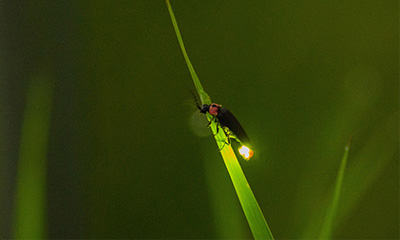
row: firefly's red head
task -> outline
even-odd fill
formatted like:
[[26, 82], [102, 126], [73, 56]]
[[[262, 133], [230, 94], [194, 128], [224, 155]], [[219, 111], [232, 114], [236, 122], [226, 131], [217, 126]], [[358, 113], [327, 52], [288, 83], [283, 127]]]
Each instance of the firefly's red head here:
[[211, 115], [216, 116], [218, 115], [218, 112], [221, 106], [221, 105], [215, 103], [211, 103], [213, 104], [209, 105], [209, 109], [208, 111]]

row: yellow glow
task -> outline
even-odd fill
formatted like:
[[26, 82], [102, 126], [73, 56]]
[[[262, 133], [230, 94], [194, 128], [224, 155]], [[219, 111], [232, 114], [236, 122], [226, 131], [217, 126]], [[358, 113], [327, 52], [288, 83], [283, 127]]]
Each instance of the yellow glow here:
[[238, 151], [239, 151], [239, 152], [245, 160], [249, 160], [253, 155], [253, 151], [247, 147], [243, 145]]

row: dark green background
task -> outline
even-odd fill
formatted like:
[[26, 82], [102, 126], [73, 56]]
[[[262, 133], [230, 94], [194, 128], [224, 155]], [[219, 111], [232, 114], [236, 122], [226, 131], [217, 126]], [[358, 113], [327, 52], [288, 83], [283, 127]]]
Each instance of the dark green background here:
[[[55, 81], [47, 160], [47, 237], [56, 238], [252, 238], [223, 162], [211, 137], [199, 138], [192, 133], [189, 121], [196, 109], [189, 90], [194, 88], [175, 35], [164, 1], [137, 1], [0, 1], [1, 44], [0, 81], [1, 113], [0, 204], [0, 238], [11, 238], [13, 231], [15, 185], [18, 168], [18, 153], [27, 88], [39, 74]], [[338, 216], [335, 222], [334, 237], [350, 239], [399, 239], [399, 81], [399, 2], [395, 0], [305, 1], [194, 1], [172, 0], [172, 5], [190, 57], [204, 88], [214, 101], [228, 107], [241, 122], [256, 147], [254, 160], [240, 162], [275, 238], [317, 238], [332, 191], [344, 148], [349, 137], [353, 137]]]

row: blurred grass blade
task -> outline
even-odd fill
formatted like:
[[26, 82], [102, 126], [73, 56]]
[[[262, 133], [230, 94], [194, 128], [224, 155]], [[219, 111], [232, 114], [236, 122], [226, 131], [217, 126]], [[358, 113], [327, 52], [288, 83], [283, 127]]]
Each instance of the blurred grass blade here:
[[[359, 207], [359, 203], [363, 200], [367, 192], [371, 190], [379, 178], [387, 170], [388, 166], [395, 166], [394, 163], [398, 162], [398, 155], [399, 147], [397, 135], [393, 133], [393, 129], [398, 129], [398, 112], [395, 112], [391, 115], [385, 116], [383, 120], [373, 128], [371, 134], [358, 149], [356, 154], [353, 154], [351, 164], [347, 161], [345, 183], [341, 188], [340, 192], [340, 203], [332, 223], [332, 228], [335, 229], [337, 225], [345, 221], [355, 209]], [[303, 239], [320, 239], [322, 230], [327, 214], [327, 209], [326, 204], [321, 203], [314, 206], [313, 211], [309, 213], [304, 221], [308, 221], [305, 227], [301, 237]], [[332, 197], [323, 199], [328, 203], [332, 202]]]
[[49, 129], [53, 92], [53, 85], [51, 79], [47, 78], [37, 78], [32, 80], [28, 90], [24, 115], [22, 126], [21, 139], [19, 155], [15, 209], [14, 236], [15, 239], [42, 239], [46, 238], [45, 214], [46, 178], [46, 159]]
[[[217, 133], [217, 125], [214, 120], [210, 125], [212, 131], [216, 142], [219, 148], [223, 159], [229, 173], [243, 210], [253, 235], [255, 239], [273, 239], [272, 234], [267, 224], [259, 206], [251, 189], [244, 174], [233, 150], [230, 144], [226, 146], [226, 137], [224, 132], [221, 128]], [[201, 84], [187, 55], [180, 32], [171, 7], [169, 1], [170, 0], [166, 0], [167, 5], [175, 31], [179, 43], [186, 62], [190, 72], [197, 91], [200, 97], [202, 104], [210, 104], [211, 101], [208, 95], [203, 89]], [[212, 117], [211, 115], [207, 113], [208, 120], [211, 121]]]
[[333, 228], [333, 221], [335, 218], [338, 209], [338, 205], [340, 197], [341, 190], [346, 167], [347, 163], [348, 154], [351, 141], [351, 139], [350, 139], [348, 144], [345, 148], [344, 154], [341, 162], [335, 185], [334, 193], [333, 198], [331, 204], [328, 209], [322, 229], [320, 239], [331, 239], [332, 232]]

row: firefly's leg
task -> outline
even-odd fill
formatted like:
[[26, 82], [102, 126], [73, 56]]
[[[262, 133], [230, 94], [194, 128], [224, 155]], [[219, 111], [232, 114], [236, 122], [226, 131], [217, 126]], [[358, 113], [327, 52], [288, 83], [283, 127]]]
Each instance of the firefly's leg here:
[[219, 150], [220, 152], [225, 146], [226, 145], [230, 145], [231, 143], [231, 136], [234, 136], [230, 134], [228, 129], [223, 127], [223, 130], [225, 134], [226, 138], [223, 145]]
[[[231, 143], [231, 137], [230, 139], [231, 133], [230, 135], [229, 130], [225, 129], [224, 128], [225, 137], [226, 135], [227, 144], [230, 145]], [[226, 145], [226, 142], [225, 143]]]
[[216, 130], [216, 134], [212, 135], [214, 136], [218, 134], [219, 132], [219, 124], [216, 117], [212, 117], [214, 118], [208, 123], [207, 127], [209, 127], [209, 125], [213, 122], [211, 121], [215, 121], [217, 125], [216, 128], [217, 126]]
[[216, 121], [216, 117], [214, 115], [213, 117], [209, 122], [207, 126], [208, 128], [214, 120], [215, 121]]

